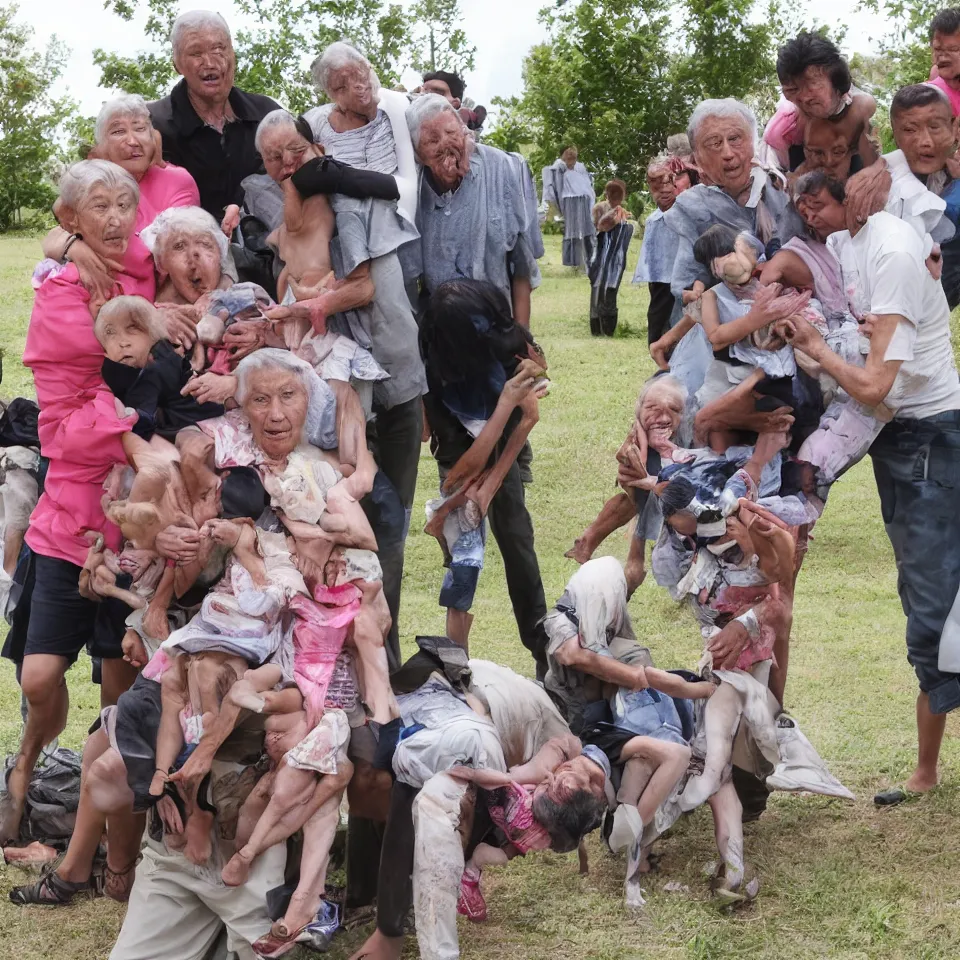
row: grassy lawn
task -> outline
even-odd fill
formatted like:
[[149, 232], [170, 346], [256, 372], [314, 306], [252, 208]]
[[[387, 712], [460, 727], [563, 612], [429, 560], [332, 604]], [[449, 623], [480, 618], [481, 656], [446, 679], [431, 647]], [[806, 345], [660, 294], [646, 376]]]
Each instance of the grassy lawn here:
[[[911, 771], [914, 758], [914, 677], [905, 659], [903, 615], [897, 600], [894, 560], [883, 530], [870, 465], [866, 461], [837, 485], [810, 550], [798, 588], [787, 704], [834, 773], [859, 796], [855, 803], [775, 794], [763, 819], [746, 827], [746, 860], [762, 881], [757, 903], [734, 914], [720, 912], [712, 901], [701, 868], [716, 856], [708, 809], [687, 816], [660, 845], [661, 871], [648, 880], [648, 906], [635, 918], [621, 904], [622, 865], [591, 842], [591, 874], [579, 877], [575, 858], [541, 853], [487, 874], [488, 922], [462, 925], [464, 958], [582, 960], [838, 957], [842, 958], [960, 958], [960, 891], [953, 858], [960, 856], [958, 719], [951, 717], [943, 753], [945, 786], [919, 802], [880, 813], [870, 802], [875, 788], [899, 782]], [[548, 238], [543, 284], [534, 297], [534, 329], [549, 358], [553, 388], [533, 437], [535, 483], [528, 493], [548, 603], [557, 598], [575, 567], [562, 554], [613, 491], [615, 451], [629, 425], [636, 393], [653, 366], [646, 351], [646, 291], [625, 285], [620, 296], [622, 329], [613, 340], [595, 341], [588, 336], [588, 282], [560, 265], [559, 238]], [[0, 902], [0, 938], [9, 957], [85, 960], [107, 956], [124, 909], [108, 901], [86, 902], [58, 912], [15, 908]], [[31, 301], [29, 277], [40, 247], [30, 240], [0, 238], [0, 341], [7, 355], [3, 395], [30, 390], [30, 379], [18, 365]], [[648, 580], [631, 601], [637, 632], [663, 668], [695, 664], [702, 644], [691, 617]], [[472, 652], [531, 674], [533, 664], [517, 639], [496, 547], [492, 539], [475, 609]], [[444, 621], [436, 600], [442, 571], [438, 546], [415, 525], [408, 542], [401, 629], [407, 651], [415, 634], [440, 633]], [[65, 743], [79, 747], [99, 704], [84, 658], [69, 674], [72, 704]], [[0, 748], [13, 750], [19, 733], [18, 692], [10, 663], [0, 663]], [[415, 518], [436, 489], [436, 469], [424, 447]], [[362, 937], [359, 932], [341, 940], [329, 956], [343, 960]], [[600, 550], [625, 558], [627, 541], [617, 533]], [[0, 889], [22, 881], [23, 872], [0, 866]], [[669, 880], [685, 884], [684, 892], [665, 892]], [[629, 273], [640, 249], [634, 242]]]

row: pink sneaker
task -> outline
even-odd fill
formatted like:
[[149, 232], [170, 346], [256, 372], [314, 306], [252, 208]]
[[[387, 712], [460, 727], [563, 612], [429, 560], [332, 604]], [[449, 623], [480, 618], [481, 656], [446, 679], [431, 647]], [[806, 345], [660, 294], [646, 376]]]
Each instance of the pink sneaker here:
[[459, 914], [463, 915], [473, 922], [484, 922], [487, 918], [487, 907], [480, 887], [479, 876], [470, 876], [465, 872], [461, 879], [460, 892], [457, 905], [457, 910]]

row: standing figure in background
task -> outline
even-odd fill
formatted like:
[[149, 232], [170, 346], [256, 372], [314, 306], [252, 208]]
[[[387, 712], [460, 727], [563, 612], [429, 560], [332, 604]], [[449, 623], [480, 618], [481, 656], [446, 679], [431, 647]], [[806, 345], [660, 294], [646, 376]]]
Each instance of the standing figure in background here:
[[564, 237], [562, 251], [562, 261], [565, 266], [577, 267], [585, 270], [593, 257], [596, 233], [591, 214], [596, 195], [592, 176], [578, 160], [578, 148], [573, 144], [564, 149], [560, 158], [550, 166], [543, 169], [543, 201], [560, 209], [564, 223]]
[[948, 8], [937, 12], [930, 24], [929, 31], [932, 59], [932, 66], [929, 83], [943, 91], [949, 100], [954, 117], [960, 114], [960, 8]]
[[588, 274], [591, 284], [590, 330], [593, 336], [613, 336], [618, 322], [617, 297], [625, 268], [629, 245], [634, 233], [634, 224], [629, 218], [629, 213], [623, 205], [627, 192], [625, 182], [614, 179], [605, 186], [605, 198], [594, 206], [592, 215], [598, 238], [595, 254], [589, 265]]
[[651, 160], [647, 168], [647, 187], [657, 207], [645, 220], [642, 246], [632, 282], [636, 284], [647, 282], [650, 299], [647, 314], [649, 346], [654, 344], [670, 329], [676, 302], [671, 290], [670, 283], [678, 245], [678, 237], [665, 222], [664, 213], [672, 207], [680, 190], [677, 172], [683, 173], [680, 159], [662, 154]]

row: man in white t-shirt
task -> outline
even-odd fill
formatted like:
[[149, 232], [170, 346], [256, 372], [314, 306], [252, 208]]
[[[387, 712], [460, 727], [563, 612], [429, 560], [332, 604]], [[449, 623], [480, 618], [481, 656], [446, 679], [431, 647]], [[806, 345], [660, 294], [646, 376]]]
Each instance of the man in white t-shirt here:
[[874, 801], [881, 806], [899, 803], [910, 793], [927, 792], [938, 783], [938, 761], [946, 714], [960, 705], [960, 676], [939, 670], [940, 636], [960, 585], [960, 519], [955, 488], [960, 486], [960, 389], [950, 336], [950, 315], [943, 289], [924, 264], [924, 242], [910, 225], [881, 211], [861, 222], [849, 214], [848, 230], [831, 235], [828, 241], [841, 263], [844, 285], [854, 313], [863, 321], [872, 345], [864, 367], [851, 366], [831, 351], [813, 327], [797, 317], [785, 322], [782, 332], [793, 345], [809, 355], [856, 400], [870, 407], [885, 403], [894, 415], [870, 448], [885, 526], [896, 556], [899, 576], [898, 589], [907, 619], [906, 635], [908, 659], [918, 676], [920, 691], [917, 704], [919, 751], [917, 768], [903, 786], [878, 793]]

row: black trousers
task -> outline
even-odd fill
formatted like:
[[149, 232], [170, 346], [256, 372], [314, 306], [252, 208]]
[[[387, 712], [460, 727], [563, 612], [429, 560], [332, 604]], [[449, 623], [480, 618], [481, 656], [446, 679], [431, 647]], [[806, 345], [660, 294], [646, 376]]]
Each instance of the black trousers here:
[[391, 673], [401, 665], [398, 624], [405, 544], [415, 495], [421, 443], [422, 423], [422, 401], [417, 397], [386, 410], [375, 407], [376, 417], [368, 430], [368, 443], [379, 467], [390, 481], [399, 496], [405, 515], [402, 529], [389, 533], [378, 531], [378, 554], [383, 572], [383, 591], [391, 614], [392, 624], [385, 644]]
[[669, 283], [659, 282], [649, 282], [648, 286], [650, 301], [647, 314], [648, 326], [648, 344], [652, 344], [661, 338], [670, 328], [670, 319], [675, 303], [675, 298], [671, 292]]
[[619, 288], [601, 287], [597, 285], [591, 285], [590, 329], [592, 336], [613, 336], [618, 322], [618, 311], [617, 300]]
[[511, 467], [503, 483], [491, 502], [488, 514], [491, 532], [495, 538], [503, 560], [507, 586], [521, 641], [531, 653], [538, 666], [546, 668], [546, 656], [542, 633], [536, 627], [547, 611], [540, 570], [535, 548], [533, 524], [525, 503], [525, 493], [519, 465], [515, 462]]

